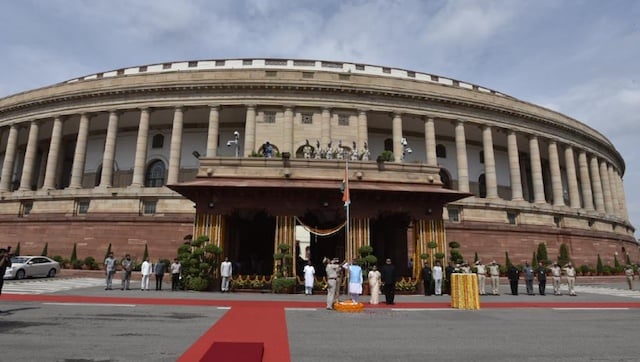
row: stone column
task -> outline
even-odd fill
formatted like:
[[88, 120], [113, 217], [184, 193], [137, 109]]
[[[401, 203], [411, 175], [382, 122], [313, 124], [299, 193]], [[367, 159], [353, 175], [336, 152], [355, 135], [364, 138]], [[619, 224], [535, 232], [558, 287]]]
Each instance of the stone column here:
[[219, 132], [219, 107], [216, 105], [210, 105], [208, 133], [207, 141], [206, 157], [216, 157], [217, 155], [218, 142]]
[[368, 131], [367, 133], [368, 125], [367, 114], [365, 110], [358, 110], [358, 147], [363, 150], [366, 142], [368, 145]]
[[74, 189], [78, 189], [82, 187], [82, 181], [84, 173], [87, 143], [89, 128], [89, 117], [87, 113], [82, 113], [80, 117], [79, 127], [77, 137], [72, 167], [72, 173], [69, 188]]
[[565, 155], [565, 159], [567, 178], [569, 192], [570, 208], [579, 208], [581, 207], [579, 191], [576, 172], [574, 152], [572, 146], [566, 146], [564, 150]]
[[[539, 144], [537, 136], [530, 136], [529, 140], [530, 158], [532, 174], [532, 178], [534, 197], [534, 203], [546, 203], [544, 191], [544, 185], [543, 180], [541, 160], [539, 148]], [[556, 156], [557, 158], [557, 151]]]
[[101, 178], [99, 186], [102, 187], [112, 187], [112, 183], [114, 168], [115, 151], [118, 128], [119, 114], [115, 111], [110, 111], [106, 138], [105, 143], [102, 167]]
[[323, 107], [321, 115], [321, 138], [320, 140], [321, 144], [321, 148], [326, 148], [331, 140], [331, 113], [329, 107]]
[[20, 182], [19, 191], [26, 191], [31, 190], [31, 184], [34, 166], [35, 166], [35, 158], [37, 154], [37, 147], [39, 128], [39, 121], [31, 121], [28, 139], [27, 146], [25, 153], [23, 168]]
[[469, 192], [469, 179], [467, 154], [466, 145], [466, 141], [464, 123], [462, 120], [458, 120], [455, 127], [455, 138], [456, 150], [457, 162], [458, 184], [458, 191], [463, 192]]
[[626, 200], [625, 192], [624, 187], [624, 183], [622, 177], [618, 174], [616, 174], [617, 178], [618, 186], [618, 194], [620, 199], [622, 212], [625, 220], [629, 220], [628, 210]]
[[612, 197], [608, 172], [607, 162], [603, 160], [600, 163], [600, 175], [602, 186], [604, 199], [605, 211], [608, 214], [614, 214], [613, 206]]
[[491, 199], [498, 198], [497, 182], [497, 178], [493, 145], [492, 134], [492, 128], [486, 125], [482, 127], [482, 134], [484, 158], [485, 177], [486, 187], [486, 198]]
[[612, 198], [613, 214], [621, 217], [619, 198], [617, 192], [617, 188], [614, 167], [613, 169], [613, 165], [608, 165], [608, 173]]
[[60, 152], [60, 147], [62, 136], [63, 120], [57, 115], [54, 120], [47, 160], [45, 172], [45, 176], [42, 189], [46, 190], [55, 189], [56, 173], [58, 166], [58, 160]]
[[255, 105], [247, 105], [246, 113], [244, 141], [244, 156], [248, 157], [255, 151], [255, 147], [256, 141], [255, 142], [256, 132], [256, 114]]
[[522, 183], [520, 169], [519, 154], [517, 142], [517, 136], [515, 131], [509, 129], [507, 138], [508, 148], [509, 170], [510, 174], [511, 194], [511, 201], [523, 201]]
[[283, 134], [284, 132], [283, 152], [290, 152], [293, 157], [295, 157], [293, 147], [293, 108], [290, 106], [286, 106], [284, 113], [284, 127]]
[[602, 184], [600, 176], [599, 167], [599, 162], [596, 156], [592, 156], [590, 160], [590, 169], [592, 185], [593, 194], [595, 203], [595, 209], [600, 212], [605, 213], [605, 208], [603, 192]]
[[147, 156], [148, 143], [149, 121], [150, 113], [148, 108], [142, 108], [140, 111], [139, 125], [136, 146], [134, 166], [134, 172], [131, 186], [138, 187], [144, 186], [145, 182], [145, 172]]
[[401, 144], [402, 134], [402, 119], [400, 113], [394, 113], [392, 123], [392, 138], [393, 144], [394, 162], [398, 163], [402, 162], [403, 156], [403, 145]]
[[563, 189], [562, 184], [560, 167], [559, 160], [558, 149], [556, 141], [550, 141], [548, 147], [550, 168], [552, 185], [553, 197], [553, 206], [564, 206]]
[[578, 156], [578, 161], [580, 177], [582, 193], [583, 205], [584, 209], [589, 210], [594, 210], [592, 190], [591, 189], [591, 184], [588, 167], [586, 154], [584, 150], [580, 150]]
[[11, 183], [13, 178], [13, 174], [16, 150], [17, 145], [18, 133], [18, 129], [16, 125], [10, 125], [9, 132], [2, 169], [0, 184], [0, 192], [7, 192], [11, 190]]
[[172, 132], [170, 149], [169, 170], [167, 181], [168, 185], [177, 183], [179, 179], [179, 175], [181, 158], [181, 151], [183, 132], [183, 110], [182, 106], [177, 106], [174, 111], [174, 115], [172, 127]]
[[425, 122], [424, 128], [425, 134], [425, 147], [426, 161], [427, 165], [432, 166], [437, 166], [436, 144], [435, 123], [433, 117], [428, 117]]

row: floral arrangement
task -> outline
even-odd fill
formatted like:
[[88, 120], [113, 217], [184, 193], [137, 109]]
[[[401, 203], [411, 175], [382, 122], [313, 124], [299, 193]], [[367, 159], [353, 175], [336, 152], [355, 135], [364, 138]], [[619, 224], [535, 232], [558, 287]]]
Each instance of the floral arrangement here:
[[395, 286], [397, 291], [403, 291], [414, 292], [417, 290], [417, 286], [418, 280], [410, 277], [406, 278], [404, 276], [401, 280], [397, 281]]
[[253, 276], [249, 275], [243, 276], [239, 275], [231, 280], [232, 289], [271, 289], [272, 276], [256, 275]]
[[333, 306], [334, 310], [341, 312], [346, 312], [353, 313], [362, 312], [364, 308], [364, 304], [362, 303], [354, 303], [353, 301], [349, 300], [348, 301], [336, 302], [335, 302]]

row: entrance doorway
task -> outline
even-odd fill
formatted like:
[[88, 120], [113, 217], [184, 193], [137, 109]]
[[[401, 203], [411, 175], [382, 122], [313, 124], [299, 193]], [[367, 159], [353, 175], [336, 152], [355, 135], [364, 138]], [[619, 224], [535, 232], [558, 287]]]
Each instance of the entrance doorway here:
[[[318, 235], [318, 233], [311, 233], [310, 238], [310, 258], [316, 272], [316, 277], [321, 277], [325, 276], [325, 266], [322, 261], [325, 257], [329, 259], [336, 257], [343, 261], [345, 256], [345, 231], [344, 227], [339, 230], [329, 235]], [[300, 219], [305, 225], [317, 231], [322, 230], [322, 234], [328, 233], [341, 225], [345, 221], [339, 219], [338, 215], [319, 212], [317, 213], [308, 213]], [[301, 262], [300, 265], [305, 266]]]
[[373, 248], [373, 253], [378, 259], [380, 266], [384, 263], [386, 258], [390, 258], [395, 266], [397, 274], [401, 276], [409, 276], [413, 273], [409, 269], [408, 244], [407, 231], [410, 221], [409, 215], [401, 214], [392, 214], [390, 215], [383, 215], [371, 220], [370, 227], [370, 244]]
[[228, 219], [228, 223], [226, 239], [226, 245], [223, 247], [226, 254], [234, 264], [234, 274], [251, 275], [271, 275], [273, 272], [274, 236], [275, 238], [275, 217], [262, 210], [240, 210], [233, 213]]

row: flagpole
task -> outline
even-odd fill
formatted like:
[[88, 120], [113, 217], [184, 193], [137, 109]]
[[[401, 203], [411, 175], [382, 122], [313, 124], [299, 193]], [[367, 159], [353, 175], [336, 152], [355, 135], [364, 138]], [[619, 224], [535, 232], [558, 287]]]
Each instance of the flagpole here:
[[[350, 194], [349, 196], [348, 194], [349, 198], [346, 204], [346, 230], [345, 228], [346, 234], [346, 244], [349, 251], [351, 248], [349, 236], [350, 230]], [[346, 162], [345, 170], [346, 187], [347, 191], [345, 192], [349, 193], [348, 186], [349, 169], [348, 164], [349, 159], [347, 157]], [[346, 257], [350, 258], [354, 257], [351, 254]], [[350, 253], [353, 253], [352, 249]]]

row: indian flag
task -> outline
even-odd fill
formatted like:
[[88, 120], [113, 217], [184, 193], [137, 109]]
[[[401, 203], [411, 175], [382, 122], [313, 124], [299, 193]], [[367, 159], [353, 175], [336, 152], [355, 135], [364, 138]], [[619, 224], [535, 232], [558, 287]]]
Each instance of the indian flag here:
[[343, 180], [341, 186], [341, 191], [343, 194], [342, 200], [344, 203], [345, 207], [349, 206], [350, 202], [350, 197], [348, 181], [348, 162], [345, 166], [345, 171]]

